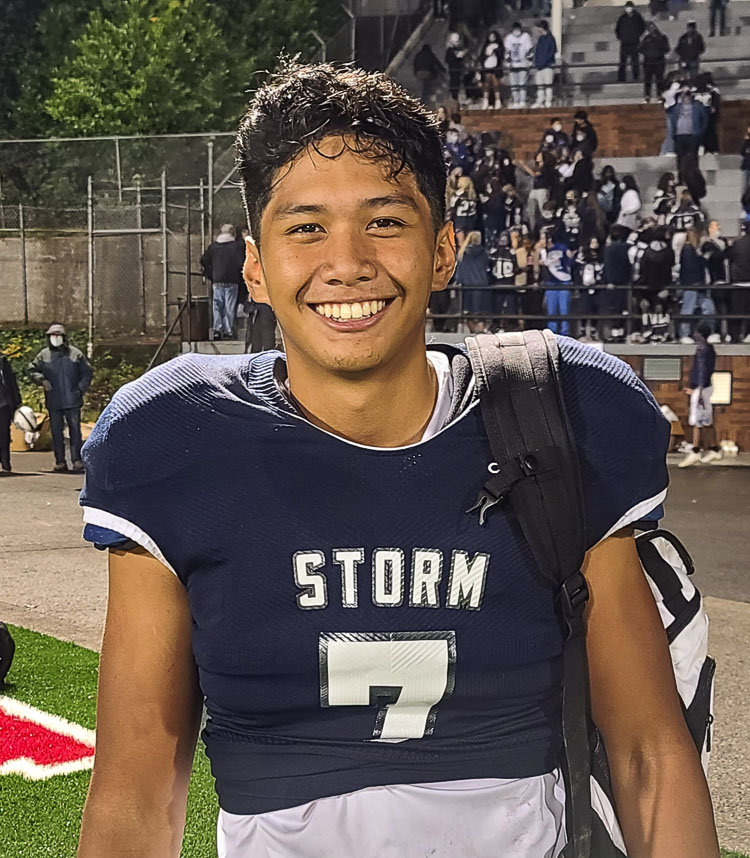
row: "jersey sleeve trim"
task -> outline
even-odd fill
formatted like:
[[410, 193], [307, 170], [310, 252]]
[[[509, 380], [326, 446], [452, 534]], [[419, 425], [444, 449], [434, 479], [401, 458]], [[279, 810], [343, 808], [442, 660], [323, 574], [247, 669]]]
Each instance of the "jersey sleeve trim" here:
[[125, 519], [103, 510], [88, 506], [83, 506], [83, 519], [86, 524], [90, 524], [105, 528], [119, 533], [135, 542], [142, 547], [158, 560], [174, 574], [179, 577], [174, 569], [165, 558], [162, 552], [153, 539], [136, 525]]
[[666, 498], [667, 492], [666, 488], [658, 494], [652, 497], [639, 502], [628, 510], [605, 534], [600, 541], [607, 538], [617, 531], [641, 519], [654, 509], [662, 504]]

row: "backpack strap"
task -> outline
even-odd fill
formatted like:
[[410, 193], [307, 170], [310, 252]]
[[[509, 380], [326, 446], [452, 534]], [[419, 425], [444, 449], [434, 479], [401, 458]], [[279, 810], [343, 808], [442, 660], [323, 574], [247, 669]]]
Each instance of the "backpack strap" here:
[[585, 552], [585, 526], [581, 483], [576, 452], [563, 404], [559, 382], [559, 355], [556, 338], [550, 331], [531, 331], [497, 335], [477, 335], [466, 340], [478, 390], [484, 423], [494, 460], [488, 467], [490, 475], [469, 513], [478, 512], [481, 526], [494, 506], [508, 499], [543, 576], [559, 594], [558, 609], [564, 625], [562, 722], [565, 757], [563, 768], [566, 782], [566, 824], [569, 841], [564, 853], [567, 858], [590, 858], [592, 830], [590, 784], [589, 691], [583, 615], [588, 596], [588, 588], [580, 570]]

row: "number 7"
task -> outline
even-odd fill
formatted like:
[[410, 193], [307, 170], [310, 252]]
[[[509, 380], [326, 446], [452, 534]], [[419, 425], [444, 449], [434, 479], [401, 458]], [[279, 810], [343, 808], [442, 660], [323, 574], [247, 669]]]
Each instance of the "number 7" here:
[[372, 706], [378, 708], [372, 738], [378, 741], [398, 742], [433, 734], [437, 705], [453, 693], [455, 681], [456, 644], [454, 631], [434, 632], [352, 633], [322, 633], [319, 638], [320, 698], [322, 707], [343, 706]]

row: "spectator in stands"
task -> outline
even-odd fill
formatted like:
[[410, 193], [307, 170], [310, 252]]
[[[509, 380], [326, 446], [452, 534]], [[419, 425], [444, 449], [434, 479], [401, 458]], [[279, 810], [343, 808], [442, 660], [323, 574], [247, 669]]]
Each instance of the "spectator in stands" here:
[[648, 24], [644, 35], [640, 43], [639, 52], [644, 58], [644, 98], [647, 103], [651, 100], [652, 84], [656, 83], [657, 94], [662, 89], [667, 55], [669, 54], [670, 46], [667, 36], [658, 29], [656, 23], [652, 20]]
[[695, 94], [696, 100], [703, 105], [707, 112], [707, 125], [699, 149], [699, 154], [708, 153], [718, 153], [719, 149], [718, 132], [718, 124], [720, 116], [721, 102], [721, 95], [713, 80], [713, 76], [709, 71], [698, 76], [696, 80], [697, 90]]
[[619, 215], [622, 192], [619, 180], [612, 165], [605, 165], [602, 169], [597, 190], [597, 200], [606, 218], [609, 227], [616, 222]]
[[[557, 315], [566, 316], [570, 313], [570, 306], [572, 279], [572, 260], [570, 251], [565, 241], [560, 239], [556, 240], [553, 232], [548, 232], [545, 237], [545, 251], [543, 255], [544, 277], [544, 286], [549, 287], [545, 291], [547, 314], [553, 316]], [[568, 336], [570, 332], [570, 325], [568, 319], [550, 320], [548, 326], [553, 332]]]
[[557, 44], [555, 38], [549, 29], [549, 23], [545, 20], [539, 20], [538, 25], [540, 31], [534, 49], [534, 60], [536, 91], [536, 99], [533, 105], [534, 108], [545, 107], [552, 107], [553, 97], [554, 68], [557, 51]]
[[448, 36], [445, 58], [445, 65], [448, 71], [448, 86], [450, 95], [454, 102], [458, 102], [464, 74], [464, 65], [467, 52], [459, 33], [455, 32], [451, 32]]
[[12, 472], [10, 455], [11, 435], [11, 424], [15, 412], [21, 404], [22, 400], [15, 373], [5, 355], [0, 352], [0, 476], [6, 476]]
[[653, 311], [660, 302], [666, 308], [671, 302], [669, 288], [673, 282], [673, 270], [675, 262], [675, 255], [668, 240], [667, 230], [665, 226], [657, 226], [651, 234], [649, 243], [640, 260], [640, 283], [644, 288], [640, 293], [639, 307], [642, 313]]
[[563, 148], [569, 148], [570, 144], [570, 139], [564, 130], [560, 119], [556, 117], [551, 120], [550, 125], [543, 133], [539, 146], [539, 151], [550, 152], [556, 157]]
[[505, 231], [514, 228], [520, 227], [523, 222], [523, 204], [514, 186], [508, 184], [502, 187], [501, 210], [501, 231]]
[[680, 60], [681, 67], [685, 72], [689, 80], [694, 80], [698, 74], [700, 61], [700, 57], [705, 51], [705, 44], [702, 35], [698, 32], [696, 21], [692, 20], [687, 23], [686, 32], [682, 35], [678, 41], [675, 51]]
[[624, 339], [625, 331], [622, 321], [622, 316], [627, 307], [627, 291], [616, 287], [630, 284], [632, 267], [629, 258], [627, 241], [629, 229], [617, 223], [611, 229], [609, 239], [604, 252], [604, 282], [608, 287], [600, 293], [599, 299], [600, 312], [610, 317], [602, 322], [602, 338], [607, 342]]
[[666, 223], [672, 232], [672, 247], [676, 258], [679, 258], [686, 236], [688, 228], [699, 227], [702, 221], [702, 212], [699, 206], [695, 203], [688, 189], [683, 189], [677, 207], [667, 216]]
[[597, 193], [589, 192], [583, 196], [579, 209], [581, 220], [581, 244], [587, 246], [594, 237], [599, 241], [600, 248], [603, 244], [607, 233], [607, 222], [605, 214], [600, 206]]
[[703, 105], [695, 100], [688, 86], [683, 86], [679, 97], [671, 108], [667, 112], [670, 118], [672, 133], [677, 161], [678, 180], [682, 181], [682, 162], [686, 155], [690, 153], [697, 155], [699, 144], [707, 125], [707, 112]]
[[563, 184], [565, 190], [574, 190], [580, 199], [592, 189], [594, 184], [593, 173], [593, 161], [588, 152], [587, 148], [580, 148], [575, 150], [572, 158], [573, 168], [571, 175]]
[[441, 105], [437, 108], [436, 115], [436, 120], [441, 138], [444, 142], [449, 125], [449, 120], [447, 108], [443, 105]]
[[[516, 316], [519, 311], [516, 287], [517, 265], [516, 254], [511, 245], [510, 235], [508, 231], [502, 231], [494, 243], [488, 246], [488, 254], [490, 262], [491, 281], [494, 288], [492, 293], [493, 299], [493, 314], [497, 316]], [[495, 319], [492, 325], [493, 331], [506, 330], [519, 330], [518, 320], [513, 319]]]
[[481, 234], [475, 230], [469, 231], [460, 243], [457, 265], [453, 280], [460, 291], [463, 314], [468, 317], [467, 322], [470, 332], [475, 333], [485, 331], [488, 327], [487, 318], [492, 312], [492, 290], [485, 288], [490, 285], [489, 270], [489, 259], [485, 248], [481, 243]]
[[653, 202], [653, 212], [657, 219], [657, 222], [661, 225], [665, 225], [669, 214], [676, 206], [676, 181], [673, 172], [664, 172], [658, 180], [656, 191]]
[[[583, 243], [576, 256], [574, 270], [574, 281], [581, 289], [578, 309], [581, 314], [589, 314], [595, 318], [599, 313], [599, 290], [604, 280], [604, 260], [599, 237], [593, 236]], [[585, 318], [581, 326], [582, 335], [585, 340], [599, 340], [598, 320], [594, 318]]]
[[499, 89], [503, 71], [502, 65], [504, 49], [501, 40], [500, 35], [497, 30], [491, 30], [488, 35], [480, 54], [482, 66], [483, 92], [482, 109], [502, 107]]
[[527, 88], [531, 55], [534, 47], [530, 34], [523, 30], [519, 22], [515, 22], [510, 33], [505, 37], [504, 44], [506, 56], [506, 64], [510, 72], [511, 100], [511, 106], [515, 108], [521, 108], [526, 106], [527, 96]]
[[527, 218], [532, 232], [536, 232], [542, 209], [553, 193], [557, 182], [554, 157], [549, 151], [538, 151], [535, 157], [535, 165], [533, 169], [520, 161], [515, 161], [516, 165], [532, 177], [532, 187], [527, 202]]
[[746, 133], [741, 145], [739, 154], [741, 158], [740, 168], [743, 172], [743, 178], [742, 193], [744, 194], [750, 187], [750, 121], [746, 129]]
[[548, 235], [552, 236], [555, 242], [564, 240], [565, 231], [562, 219], [562, 210], [553, 200], [549, 200], [543, 205], [537, 227], [537, 233], [540, 238]]
[[682, 167], [682, 180], [685, 187], [689, 192], [696, 205], [700, 206], [702, 199], [707, 195], [707, 189], [705, 179], [698, 165], [697, 155], [690, 153], [683, 158]]
[[592, 158], [598, 147], [598, 137], [594, 128], [588, 119], [588, 113], [584, 110], [579, 108], [574, 115], [574, 122], [570, 136], [571, 144], [571, 152], [577, 149], [582, 149]]
[[235, 239], [235, 227], [231, 224], [223, 224], [215, 240], [206, 249], [200, 259], [200, 263], [207, 278], [212, 281], [213, 303], [213, 340], [233, 338], [238, 291], [237, 272], [244, 264], [245, 250]]
[[634, 82], [639, 79], [639, 46], [641, 38], [646, 27], [643, 17], [635, 8], [634, 3], [629, 0], [625, 5], [625, 10], [618, 19], [615, 28], [615, 34], [620, 43], [620, 59], [617, 78], [619, 82], [626, 82], [626, 65], [630, 63]]
[[672, 135], [671, 121], [668, 110], [675, 102], [679, 95], [681, 87], [680, 73], [672, 71], [668, 74], [665, 80], [664, 87], [660, 96], [665, 112], [665, 137], [660, 150], [660, 154], [674, 154], [674, 143]]
[[726, 8], [728, 0], [710, 0], [710, 28], [709, 37], [714, 37], [716, 30], [716, 19], [718, 14], [719, 20], [719, 35], [724, 37], [726, 30]]
[[575, 254], [578, 250], [580, 246], [580, 239], [582, 219], [579, 209], [579, 198], [577, 192], [573, 190], [568, 190], [565, 195], [565, 198], [561, 213], [561, 217], [564, 231], [564, 240], [571, 254]]
[[449, 130], [454, 130], [458, 133], [460, 142], [466, 142], [468, 138], [467, 132], [462, 120], [461, 115], [457, 110], [450, 115], [449, 124]]
[[488, 247], [492, 245], [499, 234], [505, 227], [505, 210], [503, 189], [497, 177], [489, 177], [485, 182], [484, 186], [479, 185], [479, 197], [481, 204], [484, 242]]
[[[527, 315], [539, 316], [543, 315], [544, 293], [540, 285], [541, 255], [543, 251], [543, 240], [535, 241], [531, 235], [525, 235], [521, 242], [526, 254], [526, 290], [522, 293], [520, 301], [522, 314]], [[525, 330], [542, 330], [545, 326], [545, 322], [540, 319], [524, 320], [523, 325]]]
[[616, 223], [630, 230], [635, 230], [638, 225], [638, 214], [642, 208], [642, 204], [639, 190], [636, 181], [632, 175], [628, 174], [622, 177], [620, 187], [622, 191], [622, 195], [620, 203], [620, 212]]
[[435, 20], [444, 20], [447, 16], [447, 5], [446, 0], [433, 0], [433, 12]]
[[[685, 241], [680, 253], [680, 284], [684, 289], [681, 300], [680, 309], [680, 315], [689, 316], [695, 313], [696, 307], [700, 307], [701, 313], [705, 315], [715, 315], [715, 306], [707, 292], [701, 289], [706, 284], [706, 259], [699, 253], [702, 242], [702, 234], [699, 228], [692, 227], [687, 230]], [[688, 344], [694, 342], [692, 335], [692, 326], [690, 322], [684, 320], [679, 323], [679, 335], [681, 344]]]
[[[700, 251], [706, 262], [709, 285], [715, 286], [728, 283], [728, 275], [727, 256], [728, 242], [721, 236], [721, 226], [717, 220], [712, 220], [708, 222], [707, 237], [701, 247]], [[716, 307], [718, 316], [725, 316], [730, 313], [729, 304], [729, 289], [713, 288], [709, 293]], [[708, 341], [712, 343], [721, 343], [721, 337], [720, 328], [728, 342], [730, 339], [727, 326], [729, 322], [725, 319], [716, 324], [716, 332], [709, 336]]]
[[[750, 315], [750, 229], [743, 223], [743, 234], [732, 243], [727, 249], [727, 257], [729, 261], [730, 287], [730, 306], [732, 315]], [[730, 320], [729, 332], [734, 343], [750, 343], [750, 335], [745, 319]]]
[[478, 221], [478, 197], [471, 178], [463, 175], [458, 181], [455, 195], [449, 203], [449, 210], [459, 244], [463, 241], [465, 236], [476, 229]]
[[435, 54], [429, 44], [425, 43], [420, 50], [416, 53], [413, 66], [415, 75], [421, 84], [421, 99], [424, 104], [428, 104], [431, 100], [435, 85], [440, 75], [444, 73], [446, 69]]
[[446, 140], [443, 146], [444, 153], [447, 165], [450, 170], [460, 167], [465, 176], [470, 172], [471, 166], [466, 146], [463, 142], [460, 141], [459, 132], [454, 128], [449, 128], [446, 134]]
[[[242, 264], [237, 270], [236, 276], [238, 285], [237, 308], [236, 318], [246, 318], [251, 308], [252, 303], [243, 275]], [[243, 224], [238, 224], [235, 228], [236, 241], [238, 245], [238, 257], [244, 265], [245, 251], [245, 243], [247, 238], [250, 234], [248, 227]]]
[[742, 224], [750, 224], [750, 186], [745, 189], [745, 190], [741, 198], [742, 216]]

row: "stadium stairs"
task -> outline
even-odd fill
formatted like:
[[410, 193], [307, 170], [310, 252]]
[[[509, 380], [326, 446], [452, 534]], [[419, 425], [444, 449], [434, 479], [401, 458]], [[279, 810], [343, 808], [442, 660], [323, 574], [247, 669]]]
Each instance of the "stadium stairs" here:
[[[623, 2], [612, 5], [601, 0], [591, 0], [584, 7], [565, 9], [563, 51], [565, 61], [573, 66], [567, 70], [567, 80], [574, 85], [570, 95], [577, 105], [644, 102], [642, 81], [632, 83], [628, 69], [628, 83], [617, 83], [615, 68], [576, 68], [575, 64], [590, 63], [618, 64], [619, 60], [619, 44], [614, 32], [616, 22], [623, 10]], [[667, 35], [673, 52], [690, 19], [695, 19], [706, 44], [701, 70], [712, 72], [724, 100], [750, 98], [750, 2], [746, 0], [731, 0], [727, 7], [727, 28], [725, 36], [709, 38], [709, 6], [706, 2], [688, 4], [675, 21], [655, 19], [659, 29]], [[667, 64], [667, 71], [678, 68], [676, 55], [670, 53]], [[647, 6], [635, 1], [646, 22], [651, 19]]]

